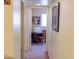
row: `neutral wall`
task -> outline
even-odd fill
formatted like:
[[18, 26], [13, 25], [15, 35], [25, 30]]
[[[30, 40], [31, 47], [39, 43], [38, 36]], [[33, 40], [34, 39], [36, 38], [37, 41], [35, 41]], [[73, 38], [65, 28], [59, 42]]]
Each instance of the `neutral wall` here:
[[[40, 22], [41, 20], [41, 15], [44, 13], [46, 13], [47, 15], [48, 7], [42, 7], [40, 8], [32, 8], [32, 16], [39, 16], [40, 18]], [[42, 29], [46, 30], [46, 27], [43, 26]]]
[[47, 13], [47, 8], [32, 8], [32, 16], [40, 16], [40, 18], [42, 13]]
[[[30, 48], [30, 31], [29, 31], [31, 27], [30, 28], [31, 22], [29, 18], [29, 16], [31, 16], [31, 14], [29, 11], [30, 11], [29, 7], [24, 5], [24, 51], [27, 52]], [[32, 17], [30, 17], [30, 18], [31, 18]], [[30, 14], [30, 15], [29, 15], [29, 14]]]
[[21, 1], [19, 0], [13, 0], [13, 11], [12, 9], [13, 15], [12, 14], [13, 20], [13, 38], [14, 42], [13, 40], [14, 44], [14, 53], [15, 59], [21, 59]]
[[4, 32], [5, 32], [4, 35], [5, 33], [4, 38], [5, 38], [4, 41], [5, 45], [4, 43], [5, 47], [4, 45], [4, 50], [5, 54], [4, 52], [5, 56], [5, 59], [14, 59], [14, 45], [13, 41], [14, 43], [13, 36], [13, 24], [12, 26], [13, 22], [12, 18], [13, 20], [12, 13], [13, 15], [12, 10], [12, 0], [11, 0], [11, 4], [9, 5], [4, 5], [4, 29], [5, 27]]
[[[20, 27], [17, 25], [20, 24], [20, 11], [19, 10], [21, 9], [18, 10], [19, 11], [18, 13], [17, 10], [19, 7], [17, 6], [18, 4], [17, 5], [14, 5], [14, 4], [17, 4], [15, 3], [16, 2], [15, 0], [14, 1], [11, 0], [11, 4], [10, 5], [6, 5], [4, 6], [4, 13], [5, 13], [4, 18], [5, 18], [5, 27], [4, 28], [6, 29], [4, 31], [5, 31], [5, 40], [4, 39], [5, 47], [4, 48], [5, 48], [5, 59], [20, 59], [21, 58], [20, 52], [21, 53], [21, 45], [20, 45], [21, 43], [20, 42], [22, 41], [20, 40], [21, 39], [21, 36], [20, 35], [21, 35]], [[20, 2], [20, 0], [16, 0]], [[15, 8], [15, 7], [18, 7], [18, 8]], [[18, 23], [16, 22], [19, 21]], [[17, 23], [17, 24], [16, 23]]]
[[[48, 17], [49, 17], [48, 26], [49, 30], [48, 28], [48, 36], [47, 34], [48, 38], [48, 48], [47, 46], [48, 50], [50, 59], [74, 59], [74, 41], [73, 43], [74, 39], [74, 31], [73, 33], [74, 27], [74, 12], [73, 14], [74, 11], [73, 6], [74, 8], [73, 4], [74, 6], [73, 2], [75, 1], [71, 0], [59, 0], [60, 2], [60, 21], [59, 28], [59, 32], [56, 32], [52, 30], [52, 16], [49, 16], [53, 14], [50, 13], [52, 13], [52, 9], [53, 5], [50, 7], [49, 15], [50, 14]], [[52, 3], [54, 4], [56, 3]]]

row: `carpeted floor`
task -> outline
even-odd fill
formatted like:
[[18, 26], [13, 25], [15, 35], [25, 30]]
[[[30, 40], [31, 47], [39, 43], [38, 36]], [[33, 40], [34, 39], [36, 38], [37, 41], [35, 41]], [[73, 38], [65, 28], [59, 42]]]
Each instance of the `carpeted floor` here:
[[31, 48], [32, 49], [25, 54], [25, 59], [48, 59], [48, 56], [46, 52], [45, 51], [45, 45], [32, 45]]

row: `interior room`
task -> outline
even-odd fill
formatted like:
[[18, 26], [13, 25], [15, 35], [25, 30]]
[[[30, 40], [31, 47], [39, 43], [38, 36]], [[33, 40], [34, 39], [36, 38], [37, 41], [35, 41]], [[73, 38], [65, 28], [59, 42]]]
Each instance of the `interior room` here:
[[46, 34], [47, 20], [47, 9], [45, 8], [32, 8], [32, 27], [31, 38], [31, 42], [32, 46], [34, 44], [42, 44], [46, 42]]
[[32, 20], [31, 31], [31, 51], [27, 52], [25, 55], [25, 59], [34, 59], [32, 58], [36, 59], [41, 58], [39, 59], [43, 58], [41, 59], [46, 59], [45, 55], [46, 49], [46, 35], [47, 21], [47, 11], [48, 11], [47, 7], [43, 8], [32, 8], [32, 18], [31, 22]]

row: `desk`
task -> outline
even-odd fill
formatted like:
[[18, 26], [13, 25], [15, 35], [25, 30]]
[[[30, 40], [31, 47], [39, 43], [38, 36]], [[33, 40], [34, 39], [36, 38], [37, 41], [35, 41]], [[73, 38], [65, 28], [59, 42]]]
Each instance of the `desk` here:
[[32, 32], [31, 37], [32, 35], [31, 39], [32, 37], [32, 43], [38, 43], [42, 42], [42, 37], [43, 33], [38, 33]]

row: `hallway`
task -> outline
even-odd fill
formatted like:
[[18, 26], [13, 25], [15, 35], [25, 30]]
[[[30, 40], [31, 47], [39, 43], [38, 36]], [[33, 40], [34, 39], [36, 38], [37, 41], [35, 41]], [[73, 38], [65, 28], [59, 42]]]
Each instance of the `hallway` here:
[[26, 51], [25, 58], [26, 59], [48, 59], [48, 56], [46, 52], [45, 51], [45, 45], [32, 45], [31, 50], [27, 52]]
[[[5, 21], [4, 22], [4, 29], [5, 27], [4, 31], [5, 33], [4, 38], [5, 38], [4, 42], [5, 44], [4, 43], [5, 48], [4, 50], [5, 54], [4, 52], [5, 59], [7, 59], [7, 57], [11, 59], [70, 59], [74, 59], [74, 29], [73, 30], [74, 26], [74, 9], [73, 4], [74, 6], [73, 0], [11, 0], [11, 3], [9, 5], [5, 5], [4, 8], [4, 15], [5, 13], [4, 17]], [[44, 42], [45, 40], [42, 39], [46, 39], [46, 48], [46, 50], [44, 45], [33, 45], [30, 47], [32, 39], [31, 36], [32, 33], [34, 33], [34, 38], [37, 42], [36, 43], [40, 42]], [[47, 25], [45, 25], [45, 19], [47, 19]], [[44, 7], [47, 11], [44, 12]], [[43, 10], [40, 10], [40, 8], [43, 8]], [[46, 16], [47, 13], [47, 18]], [[33, 24], [32, 22], [33, 20]], [[45, 27], [46, 26], [48, 27]], [[40, 29], [42, 30], [39, 30]], [[40, 31], [37, 31], [38, 30]], [[44, 38], [45, 37], [47, 38]], [[37, 39], [39, 40], [36, 40]], [[49, 55], [49, 58], [48, 57]]]

